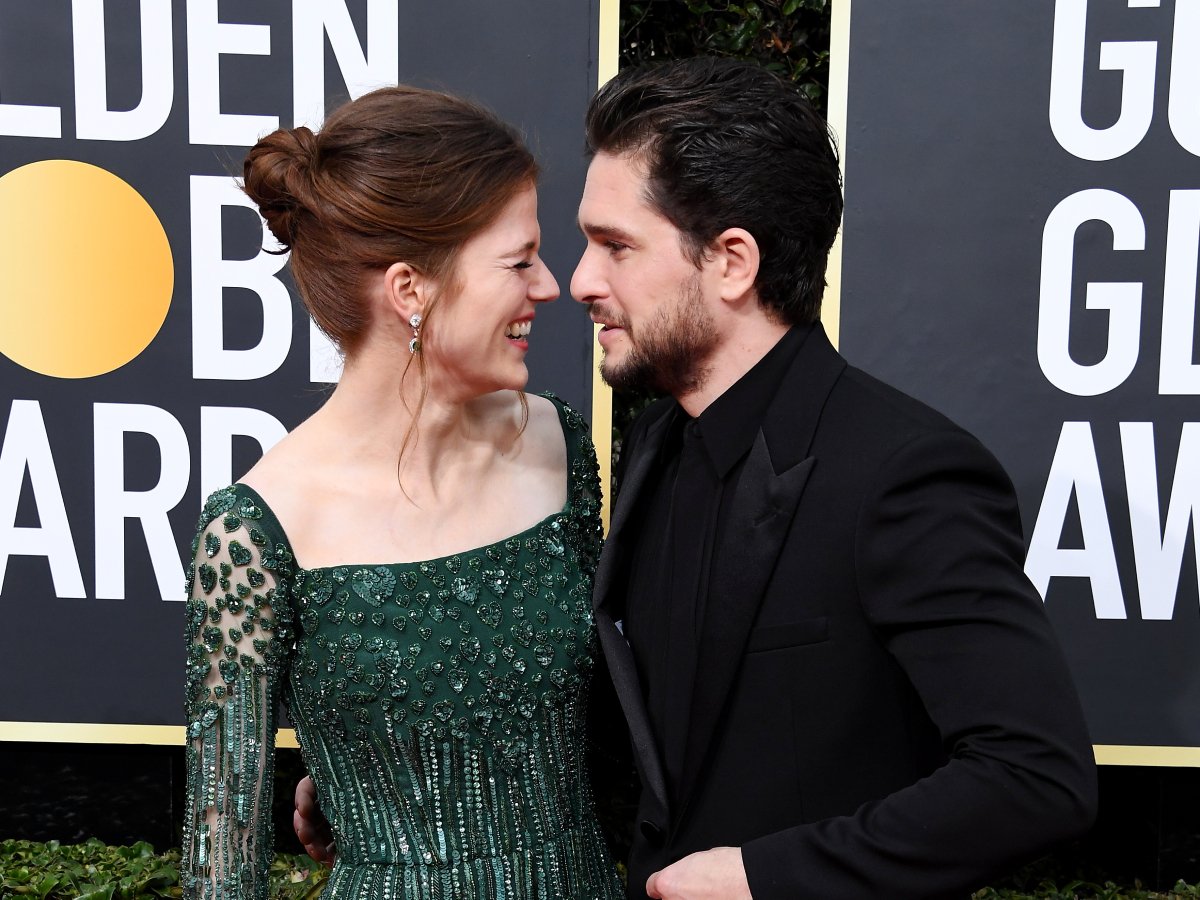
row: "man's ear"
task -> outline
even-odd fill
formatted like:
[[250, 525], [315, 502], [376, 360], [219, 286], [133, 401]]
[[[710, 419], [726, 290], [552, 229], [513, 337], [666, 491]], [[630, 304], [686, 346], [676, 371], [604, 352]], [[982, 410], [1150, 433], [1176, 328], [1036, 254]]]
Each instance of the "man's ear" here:
[[747, 230], [740, 228], [729, 228], [718, 235], [710, 246], [709, 255], [718, 263], [719, 292], [722, 299], [728, 302], [738, 302], [753, 294], [760, 263], [760, 252], [756, 240]]

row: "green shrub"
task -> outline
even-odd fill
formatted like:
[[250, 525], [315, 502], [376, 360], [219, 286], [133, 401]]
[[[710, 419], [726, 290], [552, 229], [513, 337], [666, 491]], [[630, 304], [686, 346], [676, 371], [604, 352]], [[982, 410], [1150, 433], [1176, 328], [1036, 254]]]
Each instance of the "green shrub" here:
[[[145, 841], [126, 847], [112, 847], [94, 838], [81, 845], [11, 840], [0, 842], [0, 900], [31, 897], [40, 900], [135, 900], [182, 897], [179, 881], [180, 851], [176, 848], [159, 854]], [[1179, 882], [1168, 892], [1152, 892], [1135, 883], [1133, 887], [1073, 881], [1060, 885], [1045, 879], [1032, 888], [986, 888], [972, 895], [974, 900], [1182, 900], [1200, 897], [1200, 886]], [[305, 857], [278, 853], [271, 868], [269, 896], [274, 900], [315, 900], [324, 887], [330, 871]]]
[[[174, 848], [158, 855], [149, 843], [141, 842], [128, 847], [112, 847], [94, 838], [80, 845], [63, 845], [56, 841], [45, 843], [15, 840], [0, 841], [0, 898], [36, 898], [40, 900], [144, 900], [182, 897], [179, 881], [180, 851]], [[270, 897], [274, 900], [311, 900], [319, 895], [328, 877], [328, 869], [318, 866], [304, 856], [277, 855], [270, 871]]]
[[11, 840], [0, 843], [0, 896], [29, 897], [50, 900], [77, 898], [81, 900], [105, 900], [178, 896], [178, 850], [158, 855], [150, 844], [142, 841], [129, 847], [110, 847], [94, 838], [82, 845], [61, 845], [56, 841], [45, 843]]
[[818, 105], [823, 105], [828, 79], [830, 12], [826, 0], [626, 0], [621, 5], [621, 61], [623, 66], [659, 60], [699, 55], [711, 55], [754, 60], [798, 84]]
[[1101, 885], [1080, 881], [1074, 881], [1061, 886], [1044, 880], [1033, 891], [986, 888], [971, 895], [973, 900], [1025, 900], [1029, 898], [1040, 898], [1044, 900], [1161, 900], [1180, 900], [1200, 897], [1200, 885], [1188, 885], [1180, 880], [1168, 893], [1145, 890], [1138, 884], [1132, 887], [1119, 886], [1110, 881]]

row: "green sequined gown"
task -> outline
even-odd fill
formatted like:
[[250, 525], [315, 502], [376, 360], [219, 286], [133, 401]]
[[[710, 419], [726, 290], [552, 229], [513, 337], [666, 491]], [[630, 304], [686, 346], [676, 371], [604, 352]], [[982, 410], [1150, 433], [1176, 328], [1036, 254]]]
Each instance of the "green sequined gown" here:
[[569, 497], [563, 510], [513, 537], [475, 550], [417, 563], [301, 569], [276, 518], [255, 491], [239, 483], [211, 495], [201, 516], [188, 583], [188, 779], [183, 884], [187, 897], [265, 897], [273, 840], [270, 817], [277, 698], [283, 694], [323, 810], [334, 829], [338, 853], [325, 898], [618, 898], [622, 893], [595, 817], [585, 751], [586, 688], [597, 648], [591, 618], [591, 586], [601, 538], [597, 467], [586, 425], [576, 412], [555, 400], [568, 446]]

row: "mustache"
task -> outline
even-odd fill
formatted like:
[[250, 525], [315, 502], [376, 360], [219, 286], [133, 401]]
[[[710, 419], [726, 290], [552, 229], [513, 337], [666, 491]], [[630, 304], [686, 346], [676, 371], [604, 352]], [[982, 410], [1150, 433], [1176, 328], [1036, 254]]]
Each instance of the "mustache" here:
[[594, 302], [589, 309], [589, 315], [594, 321], [599, 320], [604, 323], [625, 330], [629, 330], [628, 320], [616, 311], [600, 302]]

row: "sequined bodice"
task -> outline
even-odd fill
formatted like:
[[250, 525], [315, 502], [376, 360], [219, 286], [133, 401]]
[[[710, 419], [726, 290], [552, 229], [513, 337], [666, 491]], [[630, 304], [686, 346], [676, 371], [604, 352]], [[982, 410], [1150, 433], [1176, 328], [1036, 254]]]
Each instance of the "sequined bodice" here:
[[326, 897], [616, 898], [619, 888], [593, 813], [586, 758], [586, 688], [596, 649], [589, 597], [600, 537], [597, 468], [585, 425], [572, 409], [558, 406], [568, 444], [569, 490], [565, 509], [517, 535], [472, 551], [418, 563], [302, 569], [295, 564], [284, 532], [261, 497], [242, 484], [219, 491], [209, 499], [201, 522], [189, 603], [189, 872], [184, 881], [190, 892], [232, 897], [264, 895], [270, 844], [270, 750], [275, 696], [282, 691], [323, 809], [335, 831], [339, 855]]

